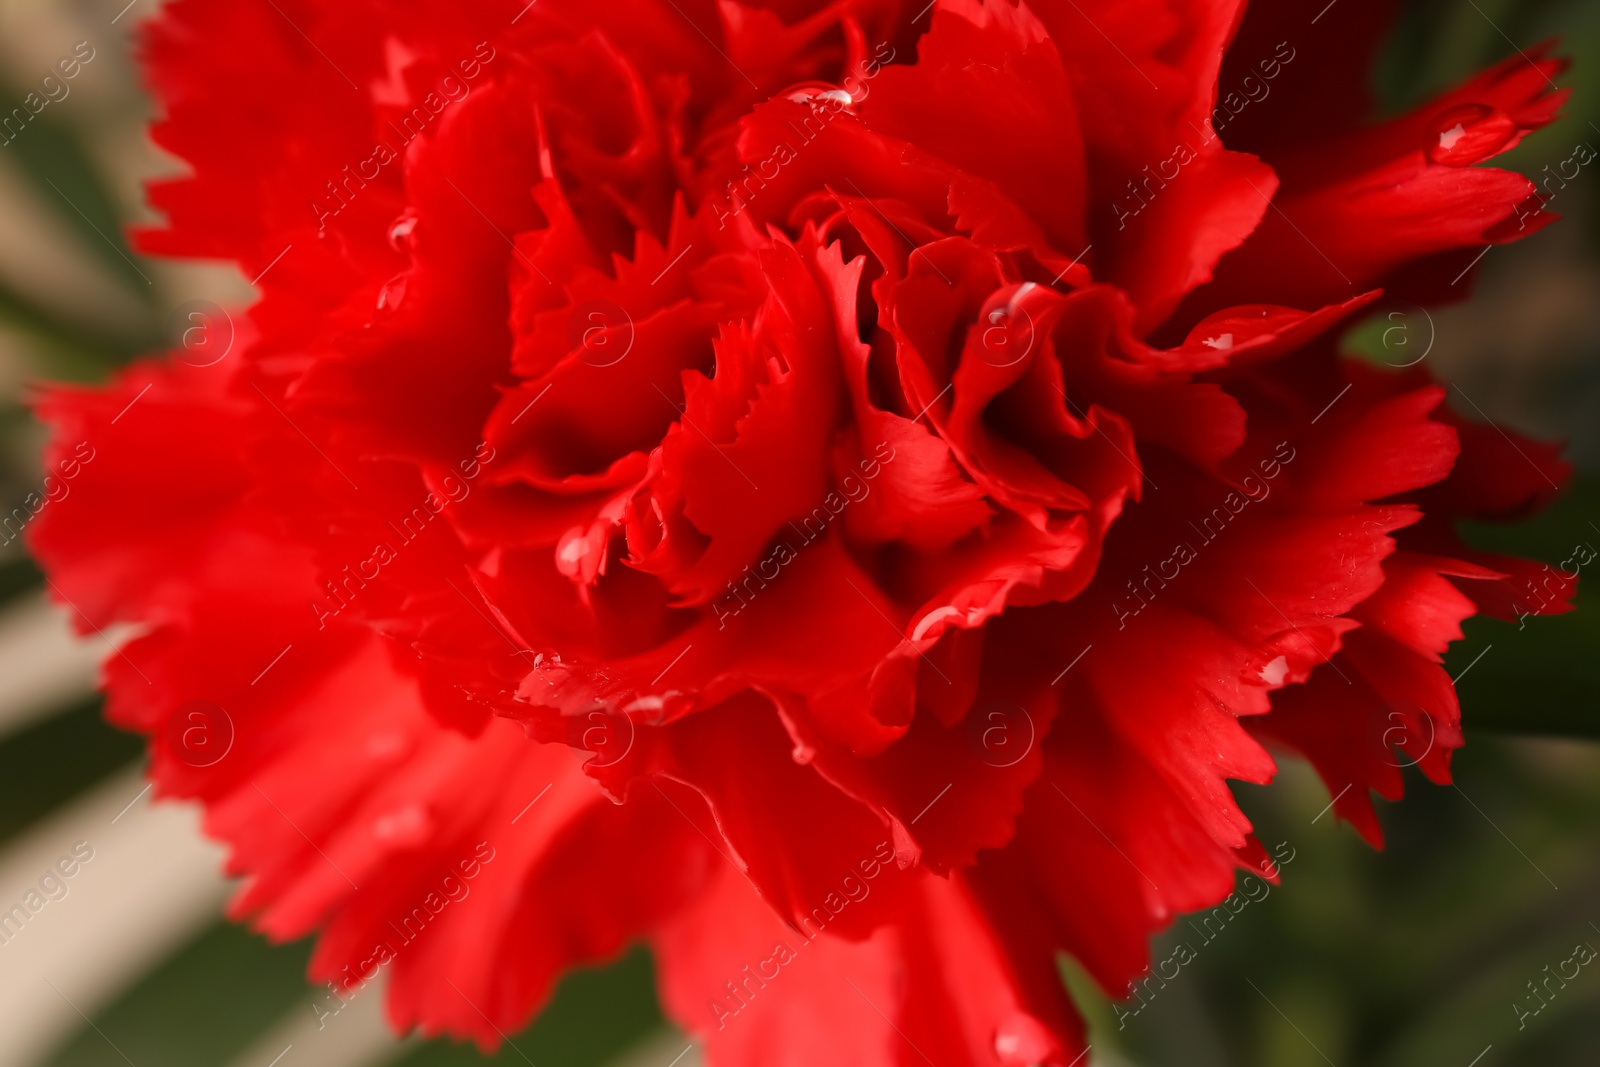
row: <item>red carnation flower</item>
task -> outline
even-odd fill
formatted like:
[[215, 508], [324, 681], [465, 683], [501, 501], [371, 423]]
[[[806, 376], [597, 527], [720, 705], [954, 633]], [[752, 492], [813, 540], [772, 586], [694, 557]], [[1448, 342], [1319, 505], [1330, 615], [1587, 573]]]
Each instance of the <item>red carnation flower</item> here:
[[1549, 221], [1528, 179], [1478, 165], [1551, 119], [1562, 98], [1546, 51], [1519, 57], [1410, 113], [1370, 125], [1362, 62], [1388, 5], [1349, 0], [1312, 21], [1302, 5], [1154, 0], [776, 2], [216, 4], [176, 0], [148, 28], [144, 52], [164, 113], [153, 135], [193, 171], [151, 189], [169, 224], [142, 237], [149, 251], [234, 260], [264, 293], [229, 351], [143, 362], [102, 392], [54, 389], [38, 405], [54, 429], [51, 463], [91, 442], [72, 500], [35, 522], [33, 546], [86, 625], [141, 627], [105, 666], [111, 720], [148, 734], [159, 793], [200, 800], [244, 885], [232, 908], [275, 939], [322, 931], [310, 971], [345, 994], [384, 971], [394, 1026], [496, 1042], [539, 1009], [560, 973], [645, 939], [658, 953], [663, 1002], [718, 1063], [1077, 1063], [1086, 1039], [1055, 971], [1065, 950], [1115, 994], [1142, 972], [1151, 931], [1229, 894], [1238, 868], [1276, 873], [1228, 786], [1272, 778], [1275, 745], [1313, 761], [1344, 817], [1377, 844], [1371, 793], [1398, 798], [1405, 763], [1442, 782], [1462, 732], [1441, 653], [1473, 612], [1509, 615], [1532, 564], [1469, 551], [1452, 533], [1459, 518], [1509, 519], [1543, 502], [1566, 471], [1552, 449], [1455, 419], [1428, 377], [1339, 359], [1336, 331], [1364, 308], [1448, 296], [1483, 244], [1513, 240]]

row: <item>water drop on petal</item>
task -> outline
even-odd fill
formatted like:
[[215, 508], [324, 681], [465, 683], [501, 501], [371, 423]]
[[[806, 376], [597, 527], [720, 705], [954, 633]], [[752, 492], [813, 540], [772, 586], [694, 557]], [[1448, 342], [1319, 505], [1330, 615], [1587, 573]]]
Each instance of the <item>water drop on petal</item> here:
[[400, 216], [392, 223], [388, 233], [388, 239], [392, 247], [398, 251], [410, 251], [411, 237], [418, 221], [416, 216], [408, 212]]
[[1424, 146], [1425, 153], [1432, 162], [1452, 166], [1469, 166], [1497, 154], [1516, 136], [1518, 127], [1512, 117], [1497, 109], [1478, 103], [1449, 109], [1434, 122], [1433, 131]]
[[1268, 685], [1276, 687], [1282, 685], [1284, 680], [1289, 675], [1289, 664], [1286, 656], [1280, 655], [1269, 662], [1260, 669], [1260, 676]]
[[841, 109], [853, 112], [856, 101], [849, 91], [829, 83], [815, 81], [801, 83], [792, 87], [782, 95], [791, 102], [805, 104], [814, 108], [830, 103]]

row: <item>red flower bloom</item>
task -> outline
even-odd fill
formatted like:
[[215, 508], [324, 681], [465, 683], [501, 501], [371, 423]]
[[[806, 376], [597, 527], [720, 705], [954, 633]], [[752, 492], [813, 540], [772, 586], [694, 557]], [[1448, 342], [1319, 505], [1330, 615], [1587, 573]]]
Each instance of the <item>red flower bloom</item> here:
[[35, 523], [33, 546], [86, 621], [143, 628], [105, 667], [113, 722], [148, 733], [160, 793], [200, 800], [245, 883], [233, 909], [279, 939], [322, 930], [311, 973], [346, 990], [385, 970], [394, 1025], [495, 1041], [538, 1009], [560, 972], [645, 938], [657, 950], [665, 1005], [723, 1063], [1071, 1063], [1085, 1040], [1056, 974], [1056, 952], [1071, 952], [1113, 993], [1143, 970], [1149, 933], [1230, 893], [1237, 867], [1273, 870], [1227, 784], [1271, 779], [1270, 742], [1305, 755], [1339, 796], [1334, 809], [1377, 843], [1370, 792], [1399, 797], [1398, 747], [1439, 782], [1462, 735], [1441, 652], [1473, 611], [1510, 614], [1529, 564], [1469, 552], [1451, 533], [1460, 517], [1506, 518], [1540, 503], [1566, 470], [1550, 449], [1456, 420], [1421, 370], [1393, 373], [1338, 359], [1333, 330], [1380, 299], [1438, 300], [1486, 242], [1511, 241], [1548, 220], [1525, 177], [1478, 166], [1554, 116], [1553, 59], [1519, 57], [1409, 114], [1369, 126], [1361, 63], [1388, 5], [1348, 0], [1311, 24], [1302, 5], [1186, 0], [854, 2], [359, 2], [226, 5], [177, 0], [149, 28], [144, 51], [165, 114], [154, 136], [193, 170], [151, 190], [169, 225], [142, 237], [150, 251], [235, 260], [265, 293], [226, 358], [138, 364], [103, 393], [55, 389], [39, 403], [60, 455], [93, 442], [71, 499]]

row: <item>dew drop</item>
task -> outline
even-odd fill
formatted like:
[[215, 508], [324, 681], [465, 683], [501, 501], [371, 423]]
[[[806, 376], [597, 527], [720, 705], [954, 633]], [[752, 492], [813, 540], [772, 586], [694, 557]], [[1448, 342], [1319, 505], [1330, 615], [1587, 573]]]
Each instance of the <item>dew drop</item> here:
[[388, 232], [388, 241], [396, 251], [410, 251], [411, 245], [411, 238], [418, 220], [415, 215], [408, 212], [398, 217], [392, 224]]
[[1450, 109], [1435, 121], [1433, 131], [1424, 146], [1425, 153], [1432, 162], [1457, 167], [1472, 165], [1498, 153], [1510, 142], [1517, 132], [1517, 125], [1509, 115], [1497, 109], [1482, 104], [1470, 104]]
[[793, 87], [783, 95], [791, 102], [805, 104], [814, 108], [830, 103], [839, 108], [853, 112], [856, 101], [850, 92], [835, 85], [823, 82], [805, 82]]

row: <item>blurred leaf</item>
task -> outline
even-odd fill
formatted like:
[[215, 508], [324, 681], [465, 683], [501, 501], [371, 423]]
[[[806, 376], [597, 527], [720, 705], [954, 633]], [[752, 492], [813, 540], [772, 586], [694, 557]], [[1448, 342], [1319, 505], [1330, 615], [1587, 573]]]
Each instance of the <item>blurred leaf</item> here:
[[315, 996], [303, 978], [311, 947], [309, 940], [286, 946], [274, 946], [240, 926], [221, 921], [173, 955], [109, 1007], [97, 1013], [94, 1028], [85, 1027], [43, 1067], [126, 1067], [127, 1063], [165, 1067], [217, 1067], [241, 1053], [303, 999], [308, 1018]]
[[0, 605], [24, 593], [43, 586], [43, 575], [31, 558], [23, 555], [0, 563]]
[[[578, 970], [567, 975], [534, 1024], [512, 1039], [517, 1048], [503, 1046], [494, 1056], [485, 1056], [472, 1045], [437, 1040], [426, 1043], [398, 1063], [397, 1067], [474, 1067], [485, 1062], [552, 1064], [562, 1067], [598, 1067], [664, 1025], [654, 994], [654, 968], [649, 953], [637, 946], [615, 962], [601, 968]], [[561, 916], [550, 916], [549, 923], [560, 924]]]
[[[310, 939], [279, 947], [235, 924], [219, 922], [162, 964], [122, 998], [96, 1015], [94, 1027], [85, 1027], [42, 1067], [121, 1067], [125, 1062], [117, 1048], [136, 1064], [158, 1064], [162, 1067], [217, 1067], [244, 1051], [303, 1001], [309, 1019], [324, 997], [303, 978], [314, 942]], [[493, 1055], [485, 1056], [474, 1045], [440, 1040], [422, 1043], [398, 1061], [399, 1067], [471, 1067], [488, 1062], [530, 1062], [568, 1067], [599, 1067], [664, 1025], [654, 1001], [652, 963], [647, 952], [637, 947], [609, 966], [568, 974], [537, 1021]]]
[[1593, 14], [1589, 0], [1471, 0], [1465, 4], [1452, 0], [1416, 0], [1403, 6], [1395, 26], [1376, 62], [1375, 81], [1384, 110], [1389, 113], [1411, 107], [1517, 51], [1519, 41], [1524, 49], [1534, 42], [1564, 35]]
[[0, 778], [0, 843], [4, 843], [111, 772], [136, 760], [143, 753], [143, 739], [116, 730], [101, 720], [101, 700], [97, 696], [64, 713], [40, 721], [0, 742], [0, 766], [7, 770]]
[[147, 322], [125, 332], [109, 333], [98, 330], [84, 320], [65, 318], [0, 281], [0, 321], [30, 333], [50, 351], [41, 354], [51, 377], [98, 380], [104, 377], [108, 364], [116, 364], [159, 345], [163, 339]]
[[1139, 982], [1143, 997], [1114, 1010], [1078, 976], [1069, 983], [1089, 1022], [1097, 1060], [1108, 1050], [1146, 1067], [1317, 1067], [1327, 1062], [1368, 1067], [1467, 1066], [1491, 1043], [1495, 1050], [1476, 1067], [1592, 1067], [1600, 1013], [1600, 970], [1566, 993], [1559, 1009], [1522, 1031], [1510, 1006], [1543, 967], [1566, 957], [1600, 903], [1600, 859], [1587, 843], [1600, 809], [1600, 748], [1478, 736], [1459, 753], [1453, 768], [1461, 787], [1438, 787], [1409, 770], [1403, 802], [1379, 805], [1388, 845], [1374, 852], [1325, 809], [1329, 794], [1302, 763], [1287, 761], [1272, 788], [1235, 785], [1258, 838], [1272, 848], [1293, 847], [1277, 888], [1243, 879], [1235, 907], [1178, 918], [1151, 948], [1166, 977]]
[[[1461, 679], [1458, 689], [1465, 728], [1600, 739], [1600, 597], [1591, 588], [1600, 577], [1600, 558], [1594, 559], [1586, 575], [1580, 568], [1577, 610], [1564, 615], [1526, 618], [1516, 625], [1478, 616], [1462, 626], [1467, 638], [1453, 645], [1445, 661], [1451, 677]], [[1522, 556], [1556, 565], [1572, 559], [1576, 546], [1600, 548], [1600, 479], [1580, 478], [1548, 510], [1524, 522], [1509, 525], [1469, 524], [1464, 533], [1475, 547]]]
[[1448, 667], [1455, 675], [1467, 666], [1466, 649], [1476, 654], [1488, 648], [1459, 689], [1465, 727], [1524, 734], [1600, 739], [1600, 621], [1592, 609], [1556, 619], [1527, 619], [1523, 631], [1484, 619], [1471, 620], [1464, 628], [1468, 637], [1448, 659]]
[[[99, 255], [108, 267], [123, 279], [140, 300], [152, 307], [156, 299], [152, 279], [139, 267], [123, 235], [122, 212], [75, 128], [55, 115], [61, 104], [49, 104], [5, 146], [5, 150], [46, 202], [56, 206], [59, 217], [74, 231], [82, 236], [84, 246]], [[0, 81], [0, 99], [21, 101], [32, 87], [20, 91]]]

